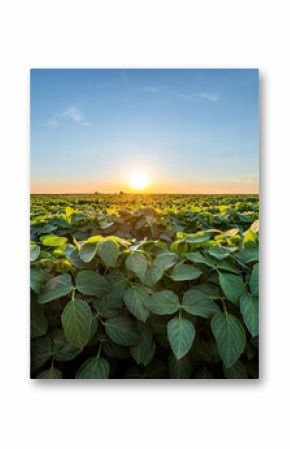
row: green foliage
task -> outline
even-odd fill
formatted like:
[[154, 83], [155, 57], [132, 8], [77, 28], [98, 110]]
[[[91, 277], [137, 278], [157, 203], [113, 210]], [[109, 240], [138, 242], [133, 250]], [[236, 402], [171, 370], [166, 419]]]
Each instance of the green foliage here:
[[244, 379], [258, 377], [259, 291], [259, 260], [258, 197], [253, 195], [98, 195], [31, 196], [30, 280], [31, 294], [31, 377], [41, 379], [105, 379], [110, 378], [171, 379], [202, 378]]
[[77, 379], [108, 379], [110, 371], [110, 366], [107, 360], [101, 357], [91, 357], [84, 362], [77, 371], [76, 376]]
[[73, 345], [78, 348], [83, 348], [87, 344], [90, 339], [92, 322], [93, 317], [90, 306], [82, 299], [75, 298], [68, 302], [61, 316], [62, 325], [67, 341]]
[[226, 368], [231, 367], [239, 358], [245, 348], [246, 342], [246, 335], [243, 327], [240, 321], [234, 316], [227, 313], [218, 313], [211, 319], [211, 328], [217, 343], [219, 355], [223, 361]]
[[72, 288], [71, 276], [68, 274], [63, 274], [58, 276], [51, 278], [45, 285], [38, 299], [39, 303], [43, 304], [50, 302], [59, 298], [67, 295], [71, 292]]
[[171, 348], [177, 360], [181, 358], [188, 353], [191, 348], [196, 332], [194, 325], [189, 321], [181, 317], [177, 317], [170, 320], [167, 325], [167, 333]]

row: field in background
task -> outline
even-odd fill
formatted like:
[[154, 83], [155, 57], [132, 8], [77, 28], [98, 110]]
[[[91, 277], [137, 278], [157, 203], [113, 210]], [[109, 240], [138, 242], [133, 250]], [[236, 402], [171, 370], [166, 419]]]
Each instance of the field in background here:
[[259, 199], [257, 195], [158, 195], [101, 194], [97, 195], [31, 195], [31, 377], [55, 378], [258, 378], [258, 280], [259, 268], [258, 233]]

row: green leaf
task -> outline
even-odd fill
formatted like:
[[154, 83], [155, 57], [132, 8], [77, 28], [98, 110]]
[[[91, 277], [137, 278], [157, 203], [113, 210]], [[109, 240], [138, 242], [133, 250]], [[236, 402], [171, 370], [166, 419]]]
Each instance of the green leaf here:
[[37, 379], [62, 379], [62, 374], [60, 370], [55, 368], [50, 368], [50, 369], [42, 371], [37, 377]]
[[191, 375], [192, 371], [192, 363], [190, 359], [190, 357], [186, 356], [178, 360], [175, 358], [174, 354], [171, 354], [169, 358], [169, 374], [171, 379], [189, 379]]
[[153, 341], [153, 336], [150, 327], [143, 323], [138, 323], [138, 329], [140, 336], [140, 341], [137, 345], [130, 347], [130, 352], [135, 361], [137, 365], [141, 365], [145, 366], [149, 364], [153, 357], [156, 347]]
[[33, 262], [39, 257], [40, 251], [40, 247], [38, 245], [34, 244], [30, 244], [30, 261]]
[[170, 320], [167, 325], [167, 334], [170, 344], [172, 350], [175, 356], [178, 360], [188, 353], [192, 346], [194, 338], [196, 333], [194, 325], [189, 321], [180, 317], [177, 317]]
[[145, 306], [145, 302], [148, 297], [148, 294], [146, 288], [140, 285], [130, 287], [125, 291], [124, 296], [124, 302], [130, 312], [138, 319], [145, 322], [149, 315], [149, 312]]
[[107, 360], [101, 357], [91, 357], [85, 361], [80, 367], [77, 372], [75, 377], [78, 379], [105, 379], [109, 378], [110, 370], [110, 366]]
[[147, 268], [145, 275], [144, 281], [143, 281], [145, 285], [148, 285], [149, 287], [153, 287], [162, 277], [164, 273], [160, 268], [153, 263], [150, 267]]
[[248, 231], [244, 234], [244, 238], [243, 242], [245, 250], [246, 249], [254, 249], [258, 246], [259, 240], [257, 234], [255, 233], [250, 229], [248, 229]]
[[114, 241], [110, 240], [104, 240], [97, 243], [97, 253], [106, 266], [111, 267], [115, 267], [119, 254], [119, 248], [118, 244]]
[[186, 242], [192, 244], [197, 244], [205, 242], [209, 240], [211, 236], [208, 234], [204, 235], [194, 235], [186, 237]]
[[48, 274], [45, 272], [36, 268], [31, 268], [30, 271], [30, 287], [35, 293], [39, 294], [43, 288], [44, 284], [47, 280], [48, 278]]
[[83, 348], [87, 344], [91, 337], [92, 314], [91, 309], [86, 301], [76, 298], [68, 302], [61, 316], [61, 319], [66, 339], [76, 347], [79, 348]]
[[219, 260], [222, 260], [226, 258], [232, 253], [235, 251], [235, 248], [225, 247], [212, 247], [208, 249], [208, 253], [212, 256]]
[[176, 263], [178, 259], [176, 254], [171, 252], [165, 252], [158, 255], [155, 260], [154, 263], [161, 271], [165, 271]]
[[192, 280], [196, 279], [202, 275], [202, 272], [196, 268], [190, 265], [185, 264], [181, 262], [175, 265], [173, 270], [171, 274], [171, 278], [175, 281], [179, 281]]
[[157, 315], [166, 315], [172, 314], [179, 310], [180, 306], [179, 300], [177, 295], [173, 291], [169, 290], [163, 290], [150, 296], [149, 295], [145, 301], [145, 306], [152, 312]]
[[252, 297], [251, 295], [245, 294], [247, 295], [243, 295], [240, 299], [240, 309], [246, 326], [253, 337], [256, 337], [259, 333], [259, 304], [257, 299]]
[[38, 298], [38, 302], [42, 304], [47, 303], [54, 300], [67, 295], [70, 293], [73, 287], [71, 277], [68, 273], [62, 274], [55, 277], [51, 279], [46, 283], [42, 292]]
[[39, 368], [43, 365], [49, 360], [52, 355], [52, 341], [50, 337], [46, 336], [45, 336], [33, 340], [31, 344], [31, 367], [32, 371], [33, 371]]
[[231, 366], [238, 360], [240, 356], [243, 352], [246, 344], [246, 336], [245, 331], [240, 321], [234, 316], [228, 313], [218, 313], [211, 319], [211, 326], [213, 334], [217, 342], [218, 350], [219, 354], [222, 359], [225, 366], [227, 368]]
[[182, 307], [188, 314], [200, 316], [206, 318], [210, 318], [215, 314], [219, 312], [219, 308], [215, 302], [202, 292], [196, 289], [191, 289], [186, 291], [183, 296]]
[[210, 267], [214, 267], [217, 265], [216, 262], [217, 261], [213, 261], [209, 258], [207, 258], [197, 251], [193, 252], [189, 252], [185, 254], [185, 257], [189, 260], [193, 262], [193, 263], [204, 264]]
[[253, 296], [259, 296], [259, 263], [256, 263], [253, 267], [252, 273], [250, 278], [250, 282], [249, 283], [251, 292]]
[[237, 361], [235, 364], [230, 367], [226, 368], [224, 366], [224, 374], [226, 378], [231, 379], [246, 379], [248, 378], [247, 369], [245, 365], [240, 361]]
[[31, 326], [31, 338], [41, 337], [42, 336], [46, 335], [48, 328], [48, 321], [46, 317], [40, 304], [39, 304], [32, 300], [31, 305], [31, 318], [30, 322]]
[[144, 279], [147, 268], [147, 261], [146, 257], [142, 254], [134, 252], [132, 252], [127, 258], [125, 264], [126, 262], [126, 267], [131, 271], [135, 273], [141, 281]]
[[106, 293], [110, 290], [110, 286], [107, 280], [101, 275], [98, 272], [86, 270], [87, 271], [81, 271], [77, 273], [76, 280], [76, 287], [82, 294], [92, 296], [100, 297]]
[[114, 343], [119, 344], [125, 346], [132, 346], [137, 345], [140, 341], [140, 336], [136, 326], [135, 322], [128, 317], [124, 315], [118, 315], [108, 319], [105, 323], [105, 329], [106, 333], [111, 339]]
[[97, 250], [97, 243], [95, 242], [87, 242], [80, 248], [79, 253], [79, 255], [82, 261], [86, 263], [90, 263], [96, 254]]
[[239, 302], [240, 297], [246, 293], [246, 287], [241, 277], [232, 274], [224, 273], [219, 273], [219, 283], [221, 287], [223, 292], [228, 300], [234, 303], [234, 304], [238, 304]]
[[50, 235], [42, 236], [40, 239], [42, 243], [46, 246], [51, 246], [55, 247], [60, 246], [66, 243], [68, 238], [59, 236], [52, 234]]

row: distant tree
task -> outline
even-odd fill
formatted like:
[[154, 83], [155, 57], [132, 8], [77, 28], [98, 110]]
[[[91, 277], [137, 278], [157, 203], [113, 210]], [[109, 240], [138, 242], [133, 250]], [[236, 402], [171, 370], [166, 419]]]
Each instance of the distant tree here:
[[123, 195], [124, 193], [125, 192], [121, 191], [120, 190], [119, 195]]
[[97, 195], [100, 193], [97, 191], [95, 191], [94, 194]]

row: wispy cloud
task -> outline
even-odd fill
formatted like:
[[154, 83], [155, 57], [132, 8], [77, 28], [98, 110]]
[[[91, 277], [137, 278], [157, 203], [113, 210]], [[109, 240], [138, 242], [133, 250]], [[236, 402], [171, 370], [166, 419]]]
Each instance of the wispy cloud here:
[[75, 106], [70, 106], [72, 107], [68, 107], [67, 109], [63, 111], [62, 115], [65, 119], [69, 119], [77, 123], [80, 123], [84, 121], [84, 117], [82, 111], [81, 113], [80, 109]]
[[239, 183], [243, 183], [247, 184], [258, 183], [258, 177], [256, 176], [250, 175], [246, 175], [248, 176], [240, 176], [234, 177], [232, 178], [232, 182]]
[[216, 94], [214, 94], [203, 92], [199, 92], [197, 93], [183, 94], [179, 94], [178, 97], [181, 100], [189, 102], [207, 101], [211, 103], [216, 103], [220, 100], [220, 96]]
[[72, 122], [81, 126], [91, 126], [92, 124], [91, 122], [87, 121], [82, 111], [76, 106], [70, 106], [65, 109], [65, 110], [49, 119], [46, 124], [47, 127], [53, 129], [58, 128], [64, 121], [68, 121]]
[[144, 86], [138, 89], [139, 92], [152, 93], [157, 93], [161, 92], [165, 90], [165, 88], [164, 86], [152, 85], [146, 85], [148, 86]]

